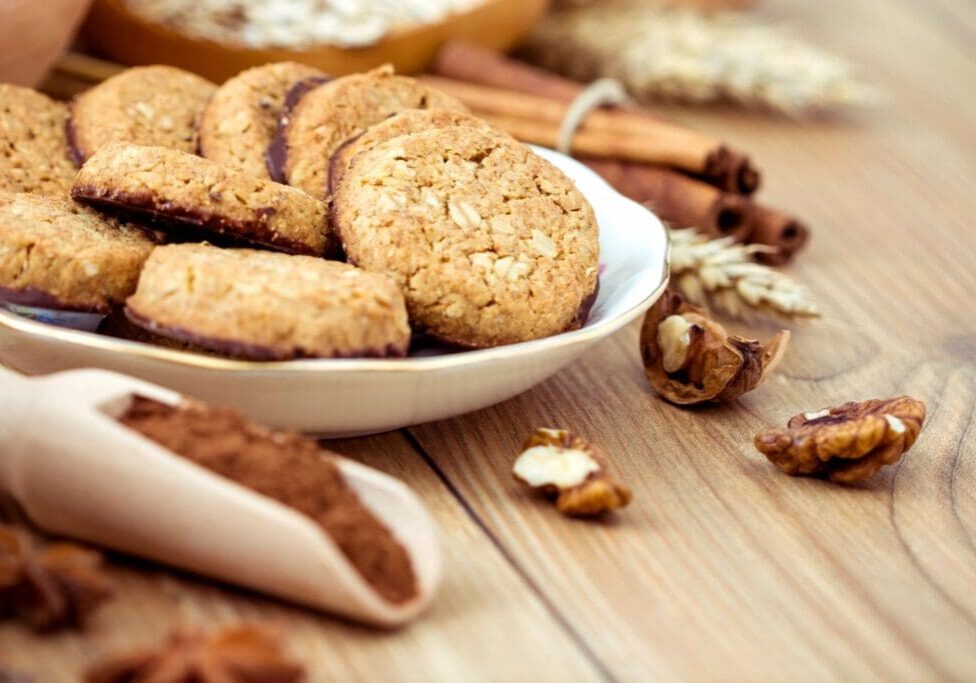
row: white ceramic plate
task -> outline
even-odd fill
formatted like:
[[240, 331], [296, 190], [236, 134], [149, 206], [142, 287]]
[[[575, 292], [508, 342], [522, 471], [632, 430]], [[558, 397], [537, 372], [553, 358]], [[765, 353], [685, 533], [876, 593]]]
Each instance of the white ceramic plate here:
[[599, 296], [583, 329], [535, 341], [489, 349], [403, 359], [319, 359], [261, 363], [223, 359], [172, 350], [42, 323], [0, 309], [0, 362], [32, 375], [79, 367], [99, 367], [139, 377], [213, 403], [235, 406], [263, 423], [331, 436], [353, 435], [383, 431], [466, 413], [513, 397], [552, 375], [596, 343], [644, 313], [664, 291], [668, 276], [668, 234], [659, 220], [645, 208], [619, 195], [592, 171], [574, 160], [550, 150], [535, 149], [569, 175], [593, 205], [600, 225], [601, 271]]

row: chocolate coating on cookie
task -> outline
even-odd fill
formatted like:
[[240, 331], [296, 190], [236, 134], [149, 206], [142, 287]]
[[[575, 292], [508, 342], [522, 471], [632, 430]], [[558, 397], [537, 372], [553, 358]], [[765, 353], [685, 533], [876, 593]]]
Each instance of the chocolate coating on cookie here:
[[[415, 333], [412, 344], [424, 345], [424, 340], [428, 340], [430, 344], [438, 346], [441, 351], [461, 351], [482, 348], [481, 344], [473, 344], [466, 339], [452, 338], [425, 328], [414, 322], [413, 327]], [[597, 280], [594, 290], [582, 303], [570, 324], [560, 332], [570, 332], [582, 328], [588, 319], [593, 306], [598, 298], [599, 290], [599, 280]]]
[[141, 267], [154, 247], [152, 240], [140, 229], [105, 217], [69, 201], [28, 194], [0, 193], [0, 298], [11, 303], [61, 310], [104, 313], [134, 292]]
[[342, 77], [302, 92], [295, 92], [296, 100], [286, 116], [287, 122], [281, 129], [280, 140], [273, 144], [269, 154], [272, 166], [283, 172], [276, 176], [314, 196], [323, 197], [328, 190], [328, 168], [332, 155], [341, 144], [391, 115], [404, 110], [433, 108], [466, 111], [466, 107], [454, 98], [442, 93], [415, 79], [395, 75], [389, 66], [366, 73]]
[[350, 265], [314, 258], [242, 249], [220, 249], [206, 245], [183, 244], [160, 247], [145, 266], [136, 292], [127, 302], [126, 313], [130, 320], [150, 332], [193, 344], [223, 355], [256, 360], [280, 360], [298, 358], [368, 357], [403, 356], [407, 351], [410, 333], [403, 299], [394, 283], [384, 276], [368, 273]]
[[326, 205], [296, 189], [233, 171], [200, 157], [164, 148], [114, 143], [101, 149], [87, 161], [78, 174], [71, 194], [75, 199], [101, 208], [146, 216], [162, 227], [177, 233], [185, 233], [187, 226], [290, 253], [321, 255], [328, 253], [333, 243], [327, 221]]
[[44, 291], [29, 286], [22, 289], [12, 289], [0, 286], [0, 301], [24, 306], [64, 311], [105, 314], [111, 309], [107, 304], [82, 304], [65, 301]]
[[[139, 341], [146, 341], [153, 338], [169, 341], [168, 347], [197, 352], [203, 352], [231, 358], [266, 362], [318, 358], [323, 356], [299, 346], [284, 348], [232, 340], [224, 338], [202, 335], [177, 325], [161, 325], [125, 306], [124, 313], [127, 320], [147, 333], [147, 338]], [[329, 358], [381, 358], [402, 357], [406, 355], [406, 348], [401, 343], [391, 343], [382, 348], [347, 350], [335, 350]], [[151, 343], [160, 344], [159, 340]]]
[[266, 162], [266, 152], [273, 140], [280, 119], [285, 112], [287, 94], [295, 84], [310, 80], [319, 83], [328, 80], [324, 73], [313, 67], [295, 62], [278, 62], [246, 70], [221, 85], [209, 100], [201, 115], [198, 140], [198, 152], [203, 156], [234, 170], [261, 178], [271, 178]]
[[583, 301], [576, 315], [570, 325], [563, 331], [571, 331], [582, 328], [586, 323], [599, 296], [600, 284], [598, 275], [593, 290]]
[[[65, 138], [67, 143], [68, 153], [71, 160], [76, 167], [80, 167], [84, 163], [85, 157], [78, 144], [74, 125], [70, 115], [66, 115], [64, 126]], [[70, 190], [70, 184], [68, 189]]]
[[275, 181], [281, 183], [286, 183], [286, 174], [285, 170], [286, 158], [286, 133], [291, 117], [291, 112], [303, 96], [311, 90], [331, 80], [329, 76], [307, 78], [294, 84], [286, 94], [282, 111], [276, 126], [275, 132], [265, 152], [265, 159], [266, 167], [270, 177]]

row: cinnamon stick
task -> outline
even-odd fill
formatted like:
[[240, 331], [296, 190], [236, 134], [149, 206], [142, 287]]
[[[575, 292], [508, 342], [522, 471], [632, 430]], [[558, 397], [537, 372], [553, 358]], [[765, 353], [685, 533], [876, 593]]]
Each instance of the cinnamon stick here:
[[583, 159], [584, 163], [602, 176], [622, 194], [649, 207], [664, 221], [677, 227], [693, 227], [713, 237], [731, 236], [737, 241], [747, 241], [751, 228], [751, 202], [737, 194], [723, 192], [710, 185], [665, 168], [597, 159]]
[[[723, 169], [736, 162], [729, 150], [709, 138], [689, 129], [644, 117], [632, 111], [600, 109], [589, 114], [574, 137], [571, 148], [573, 153], [669, 166], [705, 176], [726, 173]], [[494, 122], [521, 140], [552, 147], [557, 144], [560, 126], [569, 108], [566, 102], [518, 92], [426, 75], [423, 80], [433, 87], [457, 98], [482, 117]]]
[[527, 63], [507, 57], [500, 53], [466, 42], [454, 40], [448, 42], [440, 48], [431, 67], [433, 73], [457, 80], [532, 94], [564, 102], [570, 102], [578, 96], [583, 88], [582, 84]]
[[[478, 112], [487, 107], [490, 113], [514, 117], [516, 109], [511, 108], [517, 99], [518, 116], [542, 116], [551, 124], [560, 125], [569, 104], [584, 90], [584, 85], [485, 49], [453, 40], [440, 49], [432, 68], [435, 73], [474, 86], [480, 86], [519, 95], [502, 102], [490, 93], [469, 90], [453, 93]], [[761, 176], [744, 153], [731, 148], [712, 137], [663, 120], [636, 106], [600, 108], [586, 119], [584, 126], [636, 137], [649, 136], [652, 145], [660, 147], [659, 159], [633, 159], [667, 165], [698, 176], [707, 182], [727, 191], [750, 194], [760, 187]], [[490, 108], [502, 104], [505, 110], [499, 111]], [[451, 87], [448, 80], [438, 87]], [[552, 108], [552, 101], [565, 106]], [[540, 107], [543, 111], [529, 111]]]
[[666, 168], [601, 159], [589, 158], [581, 161], [598, 173], [620, 193], [651, 208], [662, 220], [677, 227], [693, 227], [712, 237], [730, 236], [737, 241], [774, 247], [776, 251], [757, 254], [756, 259], [769, 265], [784, 265], [808, 242], [810, 230], [794, 217], [736, 194], [722, 192], [711, 186]]
[[751, 234], [749, 239], [751, 243], [767, 245], [778, 248], [776, 252], [757, 254], [756, 258], [761, 262], [775, 266], [782, 265], [791, 260], [796, 253], [804, 247], [809, 238], [809, 229], [797, 219], [773, 208], [760, 205], [754, 205], [751, 212]]
[[[657, 139], [646, 136], [632, 137], [622, 130], [602, 129], [585, 125], [572, 137], [571, 152], [576, 155], [618, 160], [663, 166], [678, 166], [675, 162], [687, 157], [686, 151], [676, 139], [664, 137]], [[475, 106], [473, 100], [467, 100], [467, 104], [481, 117], [522, 141], [549, 147], [557, 147], [559, 135], [558, 125], [539, 118], [535, 119], [523, 116], [500, 114]], [[450, 94], [458, 94], [456, 90]], [[494, 110], [501, 111], [501, 107]]]

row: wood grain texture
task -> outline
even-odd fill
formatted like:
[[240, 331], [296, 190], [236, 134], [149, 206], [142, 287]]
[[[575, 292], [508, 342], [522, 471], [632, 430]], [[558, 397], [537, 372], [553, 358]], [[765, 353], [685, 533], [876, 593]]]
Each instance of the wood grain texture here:
[[[805, 217], [815, 229], [811, 247], [798, 261], [794, 274], [812, 286], [825, 311], [824, 319], [795, 325], [794, 344], [778, 377], [734, 407], [684, 412], [658, 401], [642, 381], [634, 328], [608, 341], [570, 369], [522, 398], [477, 414], [413, 430], [419, 441], [500, 540], [619, 680], [670, 679], [963, 680], [976, 673], [976, 598], [970, 588], [976, 575], [973, 414], [976, 391], [975, 239], [972, 234], [974, 163], [972, 94], [951, 84], [974, 80], [973, 61], [921, 6], [834, 3], [768, 3], [767, 9], [864, 65], [865, 76], [885, 87], [890, 104], [883, 109], [813, 124], [738, 112], [671, 110], [667, 114], [730, 139], [751, 152], [767, 172], [764, 197]], [[791, 414], [848, 400], [909, 392], [930, 405], [929, 425], [903, 464], [868, 485], [852, 489], [779, 475], [751, 447], [751, 436], [765, 424], [783, 424]], [[543, 504], [520, 496], [507, 471], [520, 440], [538, 425], [573, 426], [613, 454], [620, 476], [636, 489], [636, 503], [605, 528], [561, 519]], [[753, 334], [768, 336], [772, 328], [752, 326]], [[551, 557], [573, 558], [556, 565]]]
[[[791, 271], [813, 289], [824, 311], [824, 319], [793, 324], [794, 339], [780, 373], [731, 407], [681, 411], [659, 400], [642, 377], [635, 325], [601, 344], [570, 368], [525, 395], [478, 413], [393, 434], [335, 444], [336, 448], [407, 480], [429, 504], [444, 532], [448, 580], [430, 615], [404, 632], [375, 632], [150, 566], [121, 565], [119, 598], [99, 616], [90, 634], [40, 640], [13, 626], [0, 626], [0, 664], [35, 670], [43, 681], [71, 680], [80, 665], [108, 648], [152, 642], [175, 623], [213, 624], [268, 617], [288, 627], [294, 652], [310, 664], [313, 680], [802, 680], [957, 681], [976, 679], [976, 401], [976, 233], [976, 145], [973, 43], [962, 38], [974, 26], [972, 7], [949, 3], [782, 0], [760, 4], [760, 13], [862, 64], [865, 76], [886, 90], [887, 106], [843, 117], [803, 122], [727, 109], [661, 109], [667, 115], [728, 139], [751, 152], [765, 170], [764, 199], [808, 220], [815, 237]], [[790, 415], [848, 400], [910, 393], [929, 404], [929, 421], [909, 456], [868, 484], [848, 488], [780, 475], [751, 446], [752, 435], [765, 425], [784, 424]], [[611, 454], [617, 474], [636, 492], [634, 505], [612, 519], [593, 524], [561, 518], [550, 505], [524, 493], [511, 478], [510, 465], [524, 437], [538, 426], [573, 427]], [[767, 338], [776, 325], [762, 321], [734, 327]]]
[[309, 681], [382, 681], [393, 680], [456, 681], [458, 672], [488, 672], [506, 681], [526, 676], [538, 681], [600, 680], [599, 670], [539, 596], [529, 587], [432, 471], [399, 433], [338, 444], [349, 455], [403, 479], [426, 501], [441, 530], [445, 557], [445, 580], [435, 605], [419, 622], [399, 631], [382, 631], [359, 626], [158, 567], [114, 557], [112, 575], [118, 582], [117, 597], [99, 612], [84, 635], [69, 634], [40, 638], [20, 627], [0, 622], [0, 674], [6, 668], [35, 674], [37, 683], [77, 683], [80, 670], [103, 654], [159, 642], [170, 629], [181, 624], [208, 628], [243, 621], [270, 620], [284, 629], [292, 653], [308, 665]]

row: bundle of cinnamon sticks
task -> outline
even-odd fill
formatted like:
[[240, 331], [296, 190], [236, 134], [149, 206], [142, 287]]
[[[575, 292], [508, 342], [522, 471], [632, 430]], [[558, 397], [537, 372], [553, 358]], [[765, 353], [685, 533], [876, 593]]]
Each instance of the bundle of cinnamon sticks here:
[[[694, 227], [712, 236], [733, 236], [737, 241], [767, 245], [772, 249], [759, 257], [773, 265], [785, 263], [806, 243], [810, 231], [795, 218], [756, 202], [753, 197], [762, 179], [747, 155], [717, 139], [661, 119], [633, 104], [596, 108], [586, 116], [571, 138], [571, 151], [624, 194], [651, 207], [661, 219], [677, 227]], [[561, 126], [573, 101], [583, 92], [585, 85], [466, 43], [452, 42], [442, 47], [432, 68], [434, 74], [424, 79], [458, 98], [479, 115], [524, 141], [551, 147], [557, 147]]]

